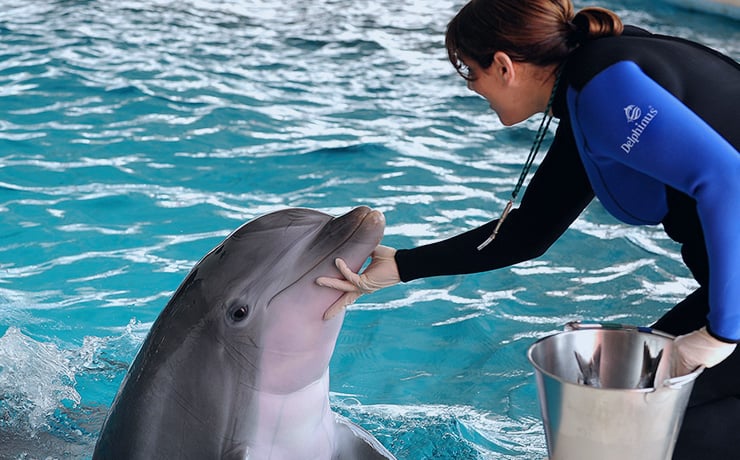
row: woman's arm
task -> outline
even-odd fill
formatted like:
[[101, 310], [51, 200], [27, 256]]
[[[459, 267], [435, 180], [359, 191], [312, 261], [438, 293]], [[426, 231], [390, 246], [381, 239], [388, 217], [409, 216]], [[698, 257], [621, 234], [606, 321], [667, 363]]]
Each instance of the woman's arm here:
[[[613, 65], [595, 76], [571, 101], [572, 114], [580, 128], [581, 141], [597, 162], [613, 162], [630, 168], [691, 196], [695, 201], [705, 237], [710, 276], [709, 287], [710, 295], [709, 332], [719, 339], [732, 342], [740, 340], [740, 156], [736, 148], [678, 99], [648, 76], [635, 63], [624, 61]], [[631, 120], [628, 107], [641, 109], [642, 116], [636, 120]]]

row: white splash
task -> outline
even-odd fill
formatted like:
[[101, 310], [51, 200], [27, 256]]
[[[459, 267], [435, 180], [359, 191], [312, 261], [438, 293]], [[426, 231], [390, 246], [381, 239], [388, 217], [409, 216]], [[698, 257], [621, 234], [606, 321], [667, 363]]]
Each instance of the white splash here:
[[47, 425], [47, 418], [51, 416], [56, 409], [65, 405], [79, 405], [81, 398], [75, 388], [75, 374], [67, 357], [52, 343], [39, 342], [24, 334], [16, 327], [10, 327], [0, 339], [0, 413], [6, 421], [16, 426], [25, 426], [33, 432]]

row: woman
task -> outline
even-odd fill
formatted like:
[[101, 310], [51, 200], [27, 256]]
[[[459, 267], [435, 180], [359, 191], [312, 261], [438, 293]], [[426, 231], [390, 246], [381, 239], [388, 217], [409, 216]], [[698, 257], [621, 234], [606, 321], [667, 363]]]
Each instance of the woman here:
[[568, 228], [595, 195], [614, 216], [633, 226], [662, 224], [669, 237], [681, 244], [683, 259], [701, 286], [656, 322], [655, 328], [676, 335], [677, 372], [685, 373], [702, 364], [708, 368], [697, 381], [673, 458], [739, 458], [733, 439], [740, 425], [740, 352], [733, 353], [740, 338], [740, 135], [737, 106], [740, 101], [740, 67], [735, 61], [703, 46], [678, 38], [655, 35], [634, 27], [624, 26], [612, 11], [589, 7], [575, 14], [570, 0], [471, 0], [449, 23], [445, 41], [451, 63], [474, 91], [486, 99], [505, 126], [516, 124], [542, 111], [546, 114], [512, 198], [516, 196], [546, 131], [550, 115], [560, 120], [554, 141], [527, 188], [519, 207], [484, 226], [437, 243], [402, 251], [379, 245], [368, 268], [360, 275], [354, 273], [339, 259], [336, 264], [345, 280], [319, 278], [316, 283], [342, 291], [343, 295], [326, 314], [328, 318], [365, 293], [417, 278], [488, 271], [538, 257]]

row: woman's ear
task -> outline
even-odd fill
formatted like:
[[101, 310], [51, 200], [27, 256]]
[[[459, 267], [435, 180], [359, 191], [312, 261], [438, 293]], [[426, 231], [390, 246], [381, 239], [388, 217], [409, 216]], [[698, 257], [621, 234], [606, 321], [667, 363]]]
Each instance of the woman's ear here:
[[499, 78], [508, 83], [514, 79], [516, 75], [514, 63], [506, 53], [498, 51], [494, 54], [491, 68]]

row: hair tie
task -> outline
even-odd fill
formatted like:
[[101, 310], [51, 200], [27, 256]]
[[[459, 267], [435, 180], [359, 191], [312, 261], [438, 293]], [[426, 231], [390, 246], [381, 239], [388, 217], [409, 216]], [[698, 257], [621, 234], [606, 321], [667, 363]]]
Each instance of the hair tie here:
[[[572, 48], [585, 43], [588, 39], [588, 29], [584, 30], [585, 28], [579, 27], [579, 23], [583, 24], [584, 21], [578, 21], [576, 17], [575, 19], [567, 23], [568, 28], [567, 41], [568, 46]], [[586, 26], [588, 25], [586, 22]]]

